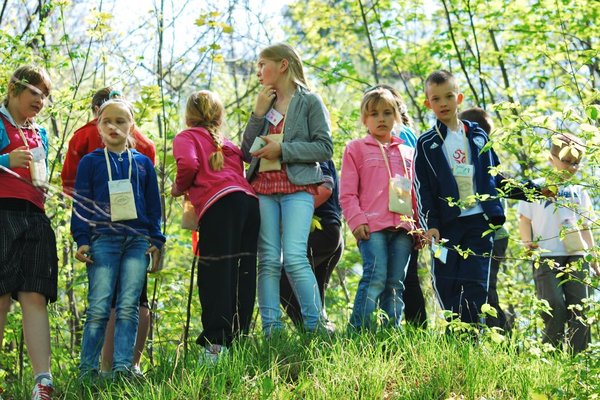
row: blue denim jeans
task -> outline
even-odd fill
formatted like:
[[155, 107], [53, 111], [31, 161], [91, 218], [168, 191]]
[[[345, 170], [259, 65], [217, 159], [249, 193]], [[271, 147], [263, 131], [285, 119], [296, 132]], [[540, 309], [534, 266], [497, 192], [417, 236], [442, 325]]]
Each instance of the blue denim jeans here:
[[307, 245], [314, 208], [313, 196], [306, 192], [297, 192], [292, 194], [278, 195], [259, 195], [259, 200], [261, 223], [258, 244], [258, 301], [264, 334], [270, 335], [272, 331], [282, 328], [279, 291], [280, 280], [282, 269], [286, 272], [294, 292], [299, 301], [305, 330], [313, 330], [318, 327], [322, 309], [322, 305], [316, 279], [309, 262], [307, 255]]
[[368, 328], [372, 326], [371, 317], [378, 304], [387, 317], [389, 326], [400, 327], [404, 304], [403, 299], [404, 281], [411, 254], [412, 240], [406, 231], [396, 231], [384, 230], [371, 233], [369, 240], [360, 240], [358, 245], [363, 261], [363, 275], [359, 283], [349, 324], [355, 328]]
[[84, 374], [98, 369], [100, 353], [104, 342], [106, 325], [110, 315], [113, 295], [117, 289], [116, 314], [113, 366], [114, 371], [127, 369], [131, 367], [133, 356], [133, 350], [137, 332], [139, 313], [139, 299], [144, 283], [149, 257], [146, 253], [150, 245], [148, 240], [143, 236], [99, 235], [92, 239], [89, 252], [94, 263], [87, 265], [88, 283], [88, 304], [81, 348], [80, 371]]

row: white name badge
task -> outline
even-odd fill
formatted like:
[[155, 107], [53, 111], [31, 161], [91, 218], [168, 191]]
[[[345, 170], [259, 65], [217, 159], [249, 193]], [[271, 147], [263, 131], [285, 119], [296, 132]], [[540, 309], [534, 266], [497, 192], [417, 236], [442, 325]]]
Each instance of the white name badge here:
[[131, 183], [127, 178], [122, 180], [109, 181], [108, 184], [110, 203], [111, 217], [111, 221], [117, 221], [137, 219], [137, 213], [133, 191]]
[[30, 152], [32, 153], [33, 159], [30, 163], [30, 173], [33, 185], [37, 187], [44, 187], [47, 185], [48, 179], [46, 167], [46, 156], [44, 148], [41, 146], [33, 148], [30, 148]]
[[33, 157], [33, 162], [45, 161], [46, 154], [45, 153], [43, 146], [37, 146], [39, 147], [31, 148], [30, 151]]
[[432, 237], [431, 244], [431, 250], [433, 254], [434, 257], [439, 259], [440, 261], [441, 262], [445, 264], [447, 260], [448, 250], [447, 248], [437, 244], [435, 241], [435, 238]]
[[266, 145], [266, 143], [261, 137], [257, 136], [254, 141], [250, 149], [249, 150], [250, 153], [253, 153], [259, 150]]
[[456, 176], [469, 177], [473, 176], [474, 169], [473, 165], [469, 164], [458, 164], [454, 166], [453, 171], [453, 175]]
[[271, 108], [264, 117], [274, 126], [277, 126], [281, 121], [284, 117], [283, 115], [273, 108]]
[[133, 193], [131, 182], [127, 179], [124, 179], [120, 180], [108, 181], [109, 189], [109, 194], [125, 193], [129, 192]]

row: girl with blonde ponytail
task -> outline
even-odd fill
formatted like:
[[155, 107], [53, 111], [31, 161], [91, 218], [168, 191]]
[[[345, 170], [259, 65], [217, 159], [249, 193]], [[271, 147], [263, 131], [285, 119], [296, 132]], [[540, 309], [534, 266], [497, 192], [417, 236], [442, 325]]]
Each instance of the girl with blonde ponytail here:
[[217, 149], [209, 156], [209, 163], [214, 172], [222, 169], [224, 161], [222, 140], [219, 131], [223, 121], [224, 108], [220, 100], [215, 93], [204, 90], [190, 96], [187, 103], [186, 110], [186, 125], [189, 127], [204, 127], [210, 135]]
[[205, 347], [201, 357], [202, 362], [214, 362], [227, 351], [228, 347], [236, 336], [248, 332], [254, 306], [256, 286], [256, 260], [258, 231], [260, 223], [258, 201], [253, 189], [245, 179], [241, 150], [221, 134], [224, 117], [224, 107], [216, 93], [204, 90], [191, 95], [187, 102], [185, 120], [188, 127], [176, 136], [173, 143], [173, 151], [177, 165], [177, 175], [172, 190], [173, 197], [187, 194], [195, 209], [198, 219], [199, 240], [198, 245], [200, 256], [198, 272], [198, 283], [202, 314], [203, 331], [196, 342]]

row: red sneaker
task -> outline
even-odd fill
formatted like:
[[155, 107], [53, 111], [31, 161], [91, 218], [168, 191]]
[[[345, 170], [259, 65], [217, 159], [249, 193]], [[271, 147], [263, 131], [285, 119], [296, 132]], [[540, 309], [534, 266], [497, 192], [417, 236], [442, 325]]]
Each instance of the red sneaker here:
[[46, 378], [42, 378], [40, 383], [37, 383], [34, 387], [32, 393], [32, 400], [52, 400], [52, 394], [54, 390], [52, 383], [52, 381]]

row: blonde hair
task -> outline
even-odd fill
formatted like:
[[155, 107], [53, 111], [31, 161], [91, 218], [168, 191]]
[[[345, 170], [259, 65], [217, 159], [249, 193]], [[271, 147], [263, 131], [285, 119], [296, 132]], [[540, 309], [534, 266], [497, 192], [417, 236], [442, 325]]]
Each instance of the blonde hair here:
[[298, 86], [300, 86], [307, 90], [311, 90], [305, 77], [302, 62], [300, 57], [296, 50], [291, 46], [285, 43], [278, 43], [265, 48], [260, 52], [259, 57], [276, 62], [280, 62], [285, 58], [288, 62], [288, 67], [286, 71], [286, 77]]
[[395, 88], [390, 85], [386, 84], [378, 84], [365, 90], [364, 94], [377, 89], [385, 89], [390, 91], [394, 97], [396, 101], [402, 124], [411, 128], [413, 127], [413, 122], [411, 118], [408, 113], [408, 109], [406, 104], [399, 93]]
[[364, 122], [368, 115], [369, 111], [376, 107], [382, 103], [392, 108], [394, 113], [395, 121], [401, 121], [401, 114], [398, 108], [398, 103], [397, 99], [389, 89], [385, 88], [377, 88], [364, 93], [360, 108], [361, 120]]
[[[113, 105], [126, 111], [128, 115], [130, 121], [135, 128], [134, 112], [133, 105], [124, 99], [120, 98], [114, 98], [106, 101], [101, 105], [99, 109], [97, 114], [98, 124], [100, 124], [103, 112], [110, 106]], [[126, 132], [127, 138], [127, 146], [130, 148], [135, 148], [136, 143], [134, 138], [131, 132]]]
[[15, 70], [11, 77], [8, 85], [7, 96], [4, 100], [4, 105], [8, 107], [9, 96], [11, 93], [16, 96], [23, 92], [27, 87], [25, 84], [36, 86], [41, 84], [46, 88], [42, 91], [45, 96], [49, 96], [50, 91], [52, 87], [52, 83], [46, 70], [40, 67], [29, 65], [24, 65]]
[[204, 127], [210, 134], [217, 149], [209, 157], [209, 165], [213, 171], [220, 171], [223, 167], [224, 163], [223, 146], [219, 130], [222, 125], [225, 111], [222, 102], [216, 93], [206, 90], [202, 90], [190, 96], [187, 101], [185, 118], [187, 127]]

